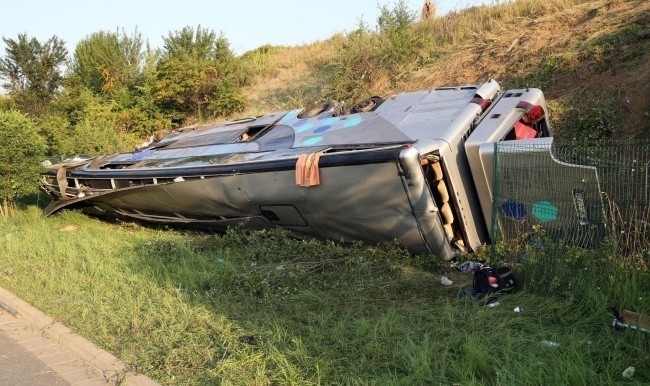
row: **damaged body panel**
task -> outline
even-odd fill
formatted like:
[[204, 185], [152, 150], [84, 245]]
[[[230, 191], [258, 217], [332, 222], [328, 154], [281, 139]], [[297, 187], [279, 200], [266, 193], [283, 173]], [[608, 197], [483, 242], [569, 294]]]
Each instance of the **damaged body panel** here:
[[[487, 143], [503, 140], [530, 111], [517, 107], [497, 116], [491, 112], [510, 93], [506, 104], [521, 103], [546, 108], [542, 93], [536, 89], [502, 92], [495, 81], [491, 80], [482, 85], [440, 88], [399, 94], [384, 100], [375, 97], [344, 112], [333, 103], [308, 111], [295, 110], [276, 112], [260, 117], [178, 130], [136, 151], [52, 165], [43, 177], [42, 188], [55, 199], [44, 211], [49, 215], [63, 208], [80, 208], [88, 214], [133, 219], [158, 223], [181, 224], [223, 231], [236, 225], [251, 229], [283, 227], [296, 234], [329, 239], [375, 243], [397, 242], [415, 253], [434, 253], [444, 259], [450, 259], [463, 252], [472, 251], [489, 242], [488, 230], [490, 207], [485, 207], [491, 198], [489, 179], [475, 149]], [[547, 117], [543, 116], [513, 135], [532, 130], [540, 137], [550, 137]], [[499, 138], [487, 136], [484, 132], [496, 124], [505, 133]], [[482, 144], [472, 140], [475, 131], [481, 134]]]

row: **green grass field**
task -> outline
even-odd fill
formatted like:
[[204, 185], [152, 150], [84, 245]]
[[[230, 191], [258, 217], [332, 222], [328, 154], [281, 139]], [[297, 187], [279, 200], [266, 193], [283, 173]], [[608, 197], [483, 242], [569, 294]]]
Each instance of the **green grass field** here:
[[[395, 246], [378, 247], [292, 239], [278, 231], [247, 233], [237, 229], [223, 235], [144, 227], [129, 223], [106, 223], [69, 210], [45, 219], [37, 206], [22, 206], [11, 219], [0, 216], [0, 285], [120, 358], [132, 368], [166, 385], [574, 385], [650, 384], [650, 334], [636, 331], [616, 332], [612, 327], [611, 305], [650, 315], [650, 256], [645, 246], [638, 256], [622, 256], [612, 248], [585, 250], [541, 243], [540, 247], [504, 246], [468, 257], [509, 264], [520, 282], [520, 291], [500, 297], [498, 307], [486, 307], [486, 303], [457, 297], [462, 288], [472, 279], [434, 256], [414, 256]], [[493, 76], [507, 86], [544, 86], [557, 139], [648, 138], [650, 118], [647, 107], [649, 50], [647, 1], [520, 0], [457, 12], [412, 26], [389, 37], [374, 33], [342, 35], [299, 47], [264, 46], [245, 55], [251, 78], [243, 91], [251, 102], [242, 117], [319, 102], [332, 89], [335, 96], [379, 95], [451, 84], [469, 84]], [[645, 236], [649, 221], [623, 222], [617, 238], [633, 238], [638, 227]], [[88, 128], [122, 122], [122, 116], [110, 114], [84, 118]], [[454, 280], [452, 287], [439, 284], [442, 274]], [[84, 141], [98, 142], [95, 136], [80, 134]], [[635, 367], [632, 377], [623, 377], [623, 371]], [[7, 96], [0, 103], [10, 105]]]
[[[559, 384], [642, 384], [650, 382], [650, 334], [635, 331], [615, 332], [607, 309], [611, 305], [650, 314], [650, 274], [646, 267], [624, 267], [608, 250], [594, 251], [550, 247], [513, 256], [503, 250], [492, 258], [511, 262], [522, 287], [517, 293], [501, 296], [499, 307], [487, 308], [484, 302], [457, 298], [458, 291], [472, 279], [431, 256], [415, 257], [396, 247], [375, 247], [295, 240], [276, 230], [251, 234], [236, 230], [224, 235], [146, 228], [133, 224], [107, 224], [72, 211], [44, 219], [36, 206], [20, 210], [12, 220], [1, 220], [0, 284], [125, 361], [131, 367], [167, 385], [257, 385], [394, 384], [413, 385], [446, 384], [554, 385]], [[439, 284], [444, 273], [455, 282], [450, 288]], [[624, 378], [621, 373], [631, 365], [636, 369], [632, 378]], [[543, 341], [558, 343], [549, 348]], [[519, 305], [525, 312], [512, 311]]]

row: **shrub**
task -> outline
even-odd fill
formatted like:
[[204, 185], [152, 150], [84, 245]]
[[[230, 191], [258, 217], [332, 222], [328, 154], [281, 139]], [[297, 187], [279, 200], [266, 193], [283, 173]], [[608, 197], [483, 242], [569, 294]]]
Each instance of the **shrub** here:
[[54, 115], [50, 114], [41, 118], [38, 127], [39, 134], [45, 139], [46, 147], [45, 153], [48, 157], [55, 156], [67, 156], [75, 154], [74, 131], [66, 117], [61, 115]]
[[421, 28], [414, 28], [415, 15], [408, 10], [404, 1], [400, 0], [392, 8], [381, 6], [377, 31], [371, 31], [365, 23], [361, 22], [358, 28], [347, 36], [340, 45], [338, 51], [338, 57], [333, 64], [333, 79], [327, 91], [327, 98], [349, 102], [383, 92], [389, 88], [394, 88], [404, 81], [407, 75], [435, 56], [427, 31]]
[[0, 215], [7, 218], [13, 211], [13, 200], [19, 195], [30, 193], [37, 190], [39, 176], [42, 169], [40, 162], [43, 158], [45, 147], [43, 139], [39, 136], [33, 122], [16, 110], [0, 111], [0, 167], [0, 195], [2, 202], [0, 209]]
[[623, 127], [618, 117], [615, 96], [608, 92], [594, 93], [581, 92], [563, 96], [550, 105], [554, 108], [553, 112], [556, 141], [582, 141], [595, 142], [603, 144], [614, 138], [615, 133], [620, 132]]

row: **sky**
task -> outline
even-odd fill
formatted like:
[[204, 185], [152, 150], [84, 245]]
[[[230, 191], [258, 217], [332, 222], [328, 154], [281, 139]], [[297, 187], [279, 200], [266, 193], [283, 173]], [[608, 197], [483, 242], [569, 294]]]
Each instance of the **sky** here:
[[[354, 30], [362, 19], [371, 27], [375, 27], [380, 5], [388, 5], [390, 9], [398, 0], [326, 0], [322, 1], [304, 0], [265, 1], [259, 0], [175, 0], [97, 0], [93, 1], [73, 0], [13, 0], [3, 5], [0, 17], [0, 36], [15, 39], [19, 33], [27, 33], [29, 38], [35, 37], [42, 42], [55, 35], [64, 40], [70, 54], [79, 41], [95, 32], [124, 30], [129, 36], [137, 29], [153, 48], [162, 48], [163, 42], [162, 37], [188, 26], [202, 26], [224, 34], [237, 55], [265, 44], [292, 46], [326, 39], [339, 32], [345, 33]], [[433, 0], [437, 5], [438, 15], [480, 4], [494, 4], [502, 0]], [[418, 15], [425, 0], [405, 0], [409, 9]], [[4, 42], [0, 41], [0, 57], [4, 56], [5, 50]]]

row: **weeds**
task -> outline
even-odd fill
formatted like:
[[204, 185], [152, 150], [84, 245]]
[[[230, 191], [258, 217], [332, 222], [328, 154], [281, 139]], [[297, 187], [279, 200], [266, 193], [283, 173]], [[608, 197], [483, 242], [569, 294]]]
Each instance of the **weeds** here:
[[542, 60], [537, 68], [532, 72], [520, 78], [517, 83], [520, 85], [526, 85], [526, 87], [534, 87], [543, 89], [553, 81], [557, 73], [563, 69], [566, 65], [567, 59], [561, 56], [551, 56], [543, 59]]
[[366, 23], [361, 22], [357, 29], [348, 35], [338, 46], [337, 57], [331, 67], [333, 72], [332, 80], [326, 91], [326, 98], [343, 101], [349, 103], [378, 94], [388, 88], [393, 88], [405, 79], [408, 73], [418, 68], [436, 56], [435, 47], [423, 30], [414, 27], [415, 15], [408, 10], [404, 1], [400, 0], [391, 8], [382, 5], [377, 22], [378, 26], [376, 31], [371, 30]]
[[606, 92], [598, 93], [581, 91], [573, 94], [567, 94], [550, 105], [554, 113], [554, 121], [556, 142], [574, 142], [586, 141], [587, 143], [604, 145], [614, 139], [615, 134], [620, 132], [623, 126], [617, 113], [619, 103], [615, 95]]
[[[373, 247], [294, 239], [279, 231], [251, 232], [232, 230], [224, 235], [180, 232], [102, 223], [70, 211], [45, 219], [32, 207], [20, 211], [13, 220], [0, 223], [3, 239], [0, 249], [0, 284], [120, 357], [132, 367], [166, 384], [454, 384], [559, 384], [569, 382], [599, 384], [620, 383], [622, 369], [636, 366], [635, 382], [648, 382], [649, 364], [643, 359], [649, 343], [647, 336], [633, 332], [617, 333], [611, 329], [607, 308], [613, 304], [646, 314], [650, 282], [647, 269], [619, 265], [611, 250], [593, 251], [548, 245], [544, 248], [525, 247], [516, 256], [505, 246], [494, 260], [510, 261], [523, 290], [500, 298], [500, 307], [484, 308], [481, 303], [455, 298], [460, 288], [471, 282], [471, 276], [464, 276], [431, 256], [413, 257], [397, 246]], [[449, 275], [456, 284], [446, 288], [438, 283], [440, 274]], [[547, 348], [539, 342], [549, 340], [560, 346]], [[77, 227], [73, 232], [59, 231], [70, 224]], [[516, 305], [524, 308], [524, 314], [511, 312]]]
[[[143, 228], [130, 224], [105, 224], [70, 211], [43, 220], [37, 208], [25, 206], [10, 220], [0, 221], [0, 284], [124, 360], [132, 368], [169, 385], [249, 384], [613, 384], [625, 382], [620, 373], [629, 366], [637, 368], [632, 382], [650, 383], [649, 337], [639, 332], [613, 332], [608, 308], [613, 305], [647, 314], [650, 285], [646, 250], [637, 237], [646, 237], [645, 223], [613, 222], [623, 242], [634, 237], [637, 258], [628, 260], [613, 246], [593, 250], [556, 245], [535, 234], [535, 242], [496, 246], [494, 255], [478, 254], [468, 257], [508, 263], [521, 283], [521, 291], [499, 298], [501, 305], [492, 309], [470, 300], [457, 298], [458, 290], [472, 281], [433, 256], [412, 256], [396, 246], [374, 247], [294, 239], [279, 231], [251, 232], [231, 230], [225, 236]], [[442, 59], [441, 53], [464, 49], [486, 35], [523, 18], [535, 19], [581, 2], [569, 0], [528, 0], [488, 7], [479, 7], [417, 24], [403, 7], [383, 8], [377, 31], [363, 24], [353, 33], [294, 49], [266, 46], [243, 56], [247, 71], [241, 84], [252, 84], [261, 79], [272, 84], [268, 88], [249, 96], [261, 100], [260, 109], [311, 102], [333, 76], [330, 95], [350, 101], [396, 89], [412, 71]], [[621, 126], [612, 113], [612, 95], [576, 95], [551, 103], [557, 111], [564, 110], [560, 123], [566, 137], [587, 138], [610, 138]], [[617, 49], [647, 41], [640, 26], [584, 47], [586, 57], [605, 58]], [[530, 85], [552, 84], [567, 63], [563, 55], [547, 56], [527, 78]], [[455, 285], [445, 288], [438, 283], [441, 274], [451, 277]], [[77, 228], [71, 232], [59, 231], [70, 224]], [[524, 309], [523, 313], [512, 312], [517, 305]]]
[[617, 55], [617, 62], [630, 66], [641, 64], [641, 60], [648, 49], [648, 39], [650, 39], [650, 29], [648, 26], [648, 17], [643, 15], [640, 19], [614, 32], [588, 41], [582, 46], [580, 51], [582, 56], [587, 59], [595, 60], [602, 63], [602, 70], [610, 70], [612, 57]]

